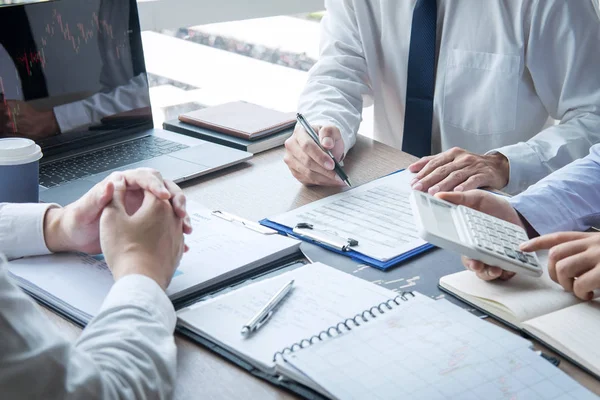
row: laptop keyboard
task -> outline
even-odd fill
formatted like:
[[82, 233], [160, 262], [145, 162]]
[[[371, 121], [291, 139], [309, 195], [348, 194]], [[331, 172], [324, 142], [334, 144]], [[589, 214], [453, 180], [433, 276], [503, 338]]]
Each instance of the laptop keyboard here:
[[189, 146], [152, 136], [146, 137], [119, 144], [93, 152], [40, 166], [40, 184], [48, 188], [110, 170], [184, 149]]

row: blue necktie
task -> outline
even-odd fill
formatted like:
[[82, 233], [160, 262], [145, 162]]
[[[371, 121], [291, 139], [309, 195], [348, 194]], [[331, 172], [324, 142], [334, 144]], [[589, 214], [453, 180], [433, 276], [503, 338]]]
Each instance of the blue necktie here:
[[406, 103], [404, 129], [402, 150], [415, 156], [422, 157], [431, 154], [431, 144], [433, 113], [433, 104], [435, 77], [436, 38], [437, 12], [436, 0], [417, 0], [413, 14], [408, 65]]

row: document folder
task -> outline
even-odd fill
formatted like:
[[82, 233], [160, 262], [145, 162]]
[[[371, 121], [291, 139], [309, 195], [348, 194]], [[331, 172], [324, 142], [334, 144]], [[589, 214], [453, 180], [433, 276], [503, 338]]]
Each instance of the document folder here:
[[[420, 254], [434, 246], [428, 243], [422, 244], [401, 253], [383, 261], [372, 257], [354, 249], [350, 241], [348, 245], [342, 247], [331, 242], [319, 238], [304, 234], [299, 234], [299, 230], [294, 227], [279, 223], [271, 219], [264, 219], [259, 222], [265, 226], [275, 230], [281, 234], [299, 239], [319, 246], [334, 252], [351, 258], [354, 260], [382, 270], [386, 270], [397, 265], [403, 261]], [[380, 179], [362, 186], [369, 186], [374, 188], [381, 187], [389, 184], [388, 181], [397, 186], [399, 183], [395, 180], [391, 182], [389, 178], [405, 170], [400, 170]], [[406, 171], [400, 184], [406, 185], [405, 192], [410, 192], [410, 187], [408, 183], [410, 177]], [[358, 189], [359, 191], [354, 193], [361, 193], [360, 190], [364, 191], [361, 186], [343, 193], [349, 194]], [[344, 194], [333, 195], [336, 196], [344, 196]]]

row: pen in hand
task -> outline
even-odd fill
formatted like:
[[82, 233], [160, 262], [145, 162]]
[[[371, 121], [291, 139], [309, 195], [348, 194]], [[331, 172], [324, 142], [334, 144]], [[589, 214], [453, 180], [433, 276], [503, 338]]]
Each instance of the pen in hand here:
[[301, 113], [297, 113], [297, 119], [304, 129], [314, 142], [318, 145], [320, 149], [324, 152], [331, 158], [334, 163], [334, 170], [341, 180], [346, 183], [346, 185], [350, 187], [352, 186], [350, 182], [348, 177], [340, 165], [331, 152], [323, 147], [320, 142], [319, 138], [317, 134], [314, 130], [308, 123]]

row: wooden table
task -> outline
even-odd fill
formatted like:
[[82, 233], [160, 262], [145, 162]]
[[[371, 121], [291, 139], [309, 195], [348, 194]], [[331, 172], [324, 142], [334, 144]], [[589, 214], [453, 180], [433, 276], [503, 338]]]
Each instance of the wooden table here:
[[[255, 221], [284, 212], [343, 190], [338, 188], [305, 187], [294, 179], [283, 162], [283, 148], [256, 155], [250, 162], [195, 180], [183, 186], [188, 198], [195, 200], [210, 208], [225, 210]], [[175, 393], [175, 399], [189, 399], [193, 398], [216, 399], [248, 398], [257, 399], [286, 399], [295, 397], [287, 392], [256, 378], [207, 350], [194, 344], [188, 340], [178, 336], [176, 340], [178, 351], [178, 378]], [[345, 169], [356, 186], [408, 166], [416, 158], [390, 147], [360, 136], [356, 145], [347, 157]], [[600, 395], [600, 382], [563, 359], [561, 368], [585, 386]], [[64, 335], [74, 340], [81, 333], [79, 328], [48, 310], [43, 309], [55, 321]]]

